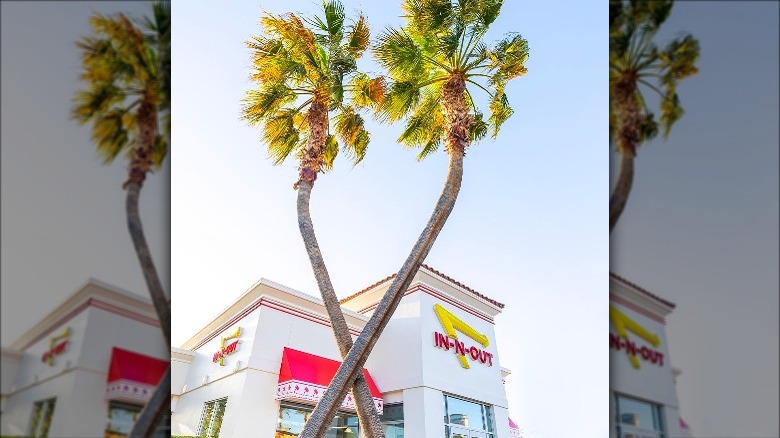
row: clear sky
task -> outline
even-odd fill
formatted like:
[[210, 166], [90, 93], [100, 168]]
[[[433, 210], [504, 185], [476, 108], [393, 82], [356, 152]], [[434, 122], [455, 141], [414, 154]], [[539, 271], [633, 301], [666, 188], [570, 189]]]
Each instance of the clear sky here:
[[682, 31], [692, 33], [701, 43], [700, 74], [681, 83], [679, 94], [686, 113], [674, 127], [668, 140], [658, 140], [639, 148], [634, 188], [626, 208], [612, 235], [611, 258], [612, 270], [678, 305], [668, 320], [667, 330], [672, 364], [682, 370], [677, 385], [681, 413], [697, 437], [779, 437], [780, 385], [778, 381], [778, 157], [778, 107], [779, 2], [736, 2], [677, 2], [657, 39], [664, 43]]
[[[71, 98], [79, 87], [80, 55], [74, 42], [91, 31], [88, 20], [92, 10], [108, 14], [119, 10], [138, 17], [151, 10], [148, 2], [18, 2], [2, 1], [2, 145], [0, 149], [2, 216], [2, 346], [8, 346], [92, 277], [148, 297], [142, 274], [126, 226], [124, 208], [125, 193], [121, 187], [126, 178], [125, 162], [121, 158], [111, 166], [103, 166], [90, 139], [89, 128], [77, 125], [69, 119]], [[169, 169], [148, 178], [142, 191], [140, 209], [148, 241], [165, 289], [169, 291]]]
[[[608, 270], [607, 35], [607, 4], [596, 0], [562, 4], [557, 2], [507, 1], [486, 40], [497, 41], [505, 32], [518, 31], [530, 42], [529, 74], [509, 83], [507, 94], [516, 114], [503, 126], [498, 142], [489, 140], [474, 146], [467, 153], [462, 191], [452, 214], [426, 263], [506, 305], [496, 324], [501, 365], [513, 370], [506, 383], [510, 415], [525, 429], [527, 438], [602, 437], [608, 434], [608, 346], [606, 342]], [[173, 64], [172, 250], [173, 344], [180, 345], [262, 277], [317, 296], [318, 291], [297, 227], [295, 200], [296, 162], [272, 167], [258, 129], [246, 126], [240, 119], [240, 102], [249, 87], [250, 55], [243, 42], [259, 32], [261, 12], [316, 11], [320, 2], [234, 2], [215, 8], [213, 3], [183, 2], [174, 3]], [[357, 168], [339, 159], [333, 172], [319, 177], [312, 195], [312, 214], [321, 247], [338, 295], [344, 297], [396, 271], [401, 265], [430, 214], [445, 177], [446, 157], [443, 152], [417, 163], [416, 151], [403, 149], [395, 143], [401, 127], [372, 125], [368, 157]], [[360, 9], [368, 16], [373, 35], [386, 26], [402, 23], [400, 2], [345, 1], [349, 15]], [[369, 56], [361, 67], [377, 71]]]

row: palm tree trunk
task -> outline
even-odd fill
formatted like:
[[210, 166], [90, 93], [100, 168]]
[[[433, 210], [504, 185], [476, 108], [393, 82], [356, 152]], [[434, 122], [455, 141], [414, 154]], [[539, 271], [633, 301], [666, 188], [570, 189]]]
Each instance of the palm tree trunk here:
[[634, 163], [635, 155], [626, 150], [620, 152], [620, 163], [616, 183], [610, 198], [610, 206], [609, 229], [611, 232], [622, 214], [627, 202], [632, 186], [634, 175]]
[[[299, 229], [304, 242], [321, 295], [329, 316], [338, 347], [343, 358], [347, 355], [353, 344], [346, 321], [333, 287], [321, 253], [318, 245], [310, 214], [310, 200], [312, 185], [310, 181], [302, 180], [298, 186], [297, 206]], [[384, 438], [385, 436], [378, 413], [375, 406], [367, 382], [361, 372], [356, 379], [352, 390], [363, 435], [369, 438]]]
[[170, 332], [171, 328], [170, 305], [161, 283], [146, 240], [139, 212], [139, 199], [141, 186], [139, 182], [131, 180], [127, 183], [126, 212], [128, 229], [136, 251], [151, 298], [159, 320], [166, 344], [170, 349]]
[[430, 219], [411, 252], [375, 311], [350, 350], [325, 393], [305, 425], [299, 438], [318, 438], [324, 436], [337, 409], [352, 383], [359, 375], [371, 351], [395, 310], [439, 234], [453, 208], [461, 186], [463, 170], [463, 154], [450, 153], [449, 169], [445, 185]]
[[[171, 320], [170, 303], [164, 291], [146, 240], [139, 211], [139, 201], [140, 191], [149, 168], [151, 151], [157, 135], [157, 108], [153, 105], [143, 101], [138, 113], [139, 136], [138, 145], [131, 158], [129, 178], [125, 185], [127, 192], [125, 205], [128, 228], [161, 328], [169, 352], [171, 345]], [[170, 411], [170, 369], [155, 390], [149, 402], [144, 407], [129, 437], [142, 438], [151, 436], [165, 411]]]
[[170, 398], [171, 372], [169, 367], [159, 384], [137, 419], [129, 433], [128, 438], [147, 438], [152, 436], [165, 413], [170, 413]]
[[320, 438], [324, 436], [339, 405], [346, 395], [350, 385], [362, 372], [362, 368], [383, 331], [399, 304], [415, 275], [428, 254], [455, 205], [462, 181], [465, 150], [469, 143], [468, 131], [473, 119], [467, 110], [465, 99], [465, 78], [460, 75], [454, 75], [444, 84], [443, 93], [446, 128], [445, 144], [450, 158], [448, 172], [444, 187], [428, 223], [367, 324], [365, 326], [339, 368], [331, 383], [304, 426], [299, 438]]

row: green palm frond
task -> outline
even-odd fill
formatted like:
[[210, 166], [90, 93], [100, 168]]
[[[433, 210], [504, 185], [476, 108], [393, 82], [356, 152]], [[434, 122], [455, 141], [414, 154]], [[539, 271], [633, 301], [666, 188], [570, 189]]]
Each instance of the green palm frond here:
[[92, 139], [96, 144], [99, 156], [106, 162], [111, 162], [123, 152], [129, 156], [140, 148], [147, 148], [152, 157], [150, 165], [153, 170], [161, 165], [167, 151], [167, 142], [164, 136], [149, 145], [137, 145], [139, 137], [138, 112], [142, 107], [153, 108], [162, 120], [163, 133], [170, 133], [170, 5], [166, 2], [152, 4], [152, 17], [144, 17], [138, 21], [138, 27], [124, 14], [105, 15], [96, 13], [89, 18], [93, 34], [81, 38], [76, 44], [81, 54], [81, 80], [85, 85], [83, 89], [77, 91], [72, 99], [71, 118], [82, 124], [91, 123]]
[[[660, 27], [670, 14], [674, 0], [662, 0], [650, 2], [635, 0], [610, 0], [610, 131], [610, 139], [614, 138], [619, 125], [624, 123], [623, 108], [635, 101], [640, 112], [639, 125], [634, 127], [639, 133], [639, 141], [636, 145], [618, 146], [633, 148], [655, 137], [659, 132], [658, 125], [642, 94], [649, 89], [660, 96], [660, 121], [664, 137], [668, 136], [673, 125], [684, 113], [677, 91], [679, 81], [694, 75], [699, 71], [695, 65], [699, 57], [700, 49], [698, 41], [688, 34], [673, 40], [664, 49], [658, 49], [653, 40]], [[621, 102], [617, 101], [619, 90], [633, 90], [634, 98]], [[634, 116], [629, 120], [637, 120]]]
[[426, 67], [420, 47], [414, 41], [411, 36], [402, 30], [392, 29], [387, 29], [380, 34], [378, 41], [373, 53], [381, 65], [387, 69], [389, 74], [394, 78], [403, 79], [408, 79], [420, 76], [426, 74]]
[[328, 135], [326, 139], [325, 145], [323, 153], [323, 169], [327, 171], [332, 169], [339, 150], [339, 145], [336, 137], [332, 135]]
[[[336, 0], [322, 2], [321, 15], [301, 18], [293, 13], [279, 15], [265, 14], [261, 20], [264, 30], [262, 35], [254, 37], [246, 43], [253, 56], [253, 71], [250, 78], [259, 86], [247, 92], [242, 110], [242, 117], [251, 125], [259, 124], [263, 125], [263, 141], [269, 146], [269, 156], [275, 164], [279, 164], [292, 154], [301, 159], [307, 148], [314, 148], [320, 156], [320, 170], [331, 170], [340, 150], [356, 163], [363, 159], [370, 138], [359, 111], [369, 108], [376, 110], [383, 104], [385, 85], [384, 78], [371, 78], [358, 70], [357, 61], [369, 45], [370, 31], [366, 18], [361, 14], [353, 21], [346, 18], [343, 5]], [[322, 103], [329, 113], [333, 113], [331, 135], [326, 136], [324, 145], [308, 145], [309, 131], [308, 109], [315, 102]]]
[[301, 134], [295, 123], [297, 111], [290, 109], [278, 110], [273, 116], [266, 118], [263, 127], [262, 135], [264, 141], [268, 146], [269, 157], [273, 160], [274, 164], [282, 164], [288, 156], [300, 146]]
[[364, 73], [359, 73], [354, 76], [349, 85], [352, 91], [353, 98], [352, 103], [359, 108], [372, 108], [376, 110], [380, 108], [384, 100], [386, 87], [385, 78], [381, 76], [373, 78]]
[[[445, 98], [429, 99], [448, 80], [465, 81], [466, 89], [462, 98], [472, 117], [471, 125], [466, 128], [472, 141], [478, 141], [490, 133], [495, 138], [504, 122], [513, 114], [505, 92], [506, 82], [525, 74], [529, 51], [528, 43], [519, 33], [510, 33], [492, 46], [483, 41], [489, 27], [497, 19], [503, 4], [503, 0], [404, 0], [403, 5], [406, 23], [402, 29], [388, 28], [379, 34], [374, 49], [375, 59], [389, 71], [390, 84], [381, 109], [381, 120], [391, 122], [406, 119], [404, 130], [398, 140], [406, 145], [422, 148], [420, 159], [436, 150], [449, 130], [444, 128]], [[485, 91], [489, 98], [489, 118], [484, 120], [483, 112], [477, 106], [471, 96]]]
[[360, 58], [369, 45], [370, 41], [370, 29], [364, 16], [360, 15], [356, 23], [351, 26], [347, 41], [347, 46], [349, 54], [356, 59]]
[[258, 124], [270, 116], [275, 114], [279, 109], [288, 104], [295, 102], [296, 96], [288, 87], [283, 84], [277, 83], [270, 83], [257, 90], [249, 90], [244, 101], [243, 118], [251, 124]]

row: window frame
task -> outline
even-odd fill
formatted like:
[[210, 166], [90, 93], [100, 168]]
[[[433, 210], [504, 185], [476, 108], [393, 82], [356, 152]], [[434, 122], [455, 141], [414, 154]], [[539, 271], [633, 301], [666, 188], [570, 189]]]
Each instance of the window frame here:
[[[653, 401], [632, 396], [616, 392], [614, 392], [615, 414], [614, 419], [617, 434], [617, 438], [622, 438], [626, 435], [659, 438], [667, 438], [666, 423], [663, 410], [663, 405]], [[624, 399], [629, 401], [646, 405], [650, 407], [653, 419], [653, 424], [652, 429], [646, 427], [634, 426], [628, 423], [622, 422], [621, 417], [622, 416], [620, 399]]]
[[[450, 438], [454, 429], [461, 429], [467, 431], [467, 436], [470, 438], [474, 435], [482, 437], [492, 438], [496, 438], [497, 435], [494, 410], [492, 405], [464, 397], [444, 392], [442, 392], [443, 398], [445, 434], [446, 438]], [[450, 422], [450, 418], [448, 398], [455, 399], [465, 402], [479, 405], [482, 417], [481, 420], [481, 428], [466, 426]]]
[[[403, 408], [403, 401], [398, 403], [384, 404], [383, 414], [380, 417], [381, 424], [384, 426], [388, 426], [399, 427], [403, 432], [405, 419]], [[389, 408], [395, 408], [400, 407], [401, 416], [400, 419], [386, 420], [383, 419], [385, 415]]]
[[[314, 411], [314, 406], [285, 400], [280, 401], [277, 413], [281, 412], [284, 408], [291, 409], [295, 409], [308, 412], [306, 418]], [[355, 418], [357, 431], [355, 438], [361, 437], [361, 426], [356, 412], [352, 412], [339, 410], [336, 414], [337, 415], [347, 416]], [[279, 433], [278, 426], [279, 428], [279, 423], [277, 422], [275, 433]]]
[[[51, 425], [54, 410], [56, 407], [56, 397], [52, 397], [34, 402], [28, 429], [30, 437], [38, 437], [47, 438]], [[46, 428], [42, 430], [45, 424]]]
[[[223, 397], [205, 402], [204, 405], [199, 423], [198, 437], [206, 438], [219, 437], [220, 431], [227, 405], [228, 397]], [[219, 414], [218, 424], [215, 431], [214, 425], [217, 421], [216, 419]], [[208, 419], [208, 425], [204, 424], [207, 417]]]

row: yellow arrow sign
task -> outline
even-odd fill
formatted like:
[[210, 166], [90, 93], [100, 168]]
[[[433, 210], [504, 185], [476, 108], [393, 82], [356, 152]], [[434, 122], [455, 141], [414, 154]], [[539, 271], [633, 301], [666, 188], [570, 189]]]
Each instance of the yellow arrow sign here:
[[[610, 319], [617, 332], [620, 337], [629, 342], [628, 335], [628, 331], [630, 331], [651, 344], [658, 349], [660, 342], [659, 337], [655, 334], [651, 333], [636, 322], [613, 306], [611, 304], [609, 310]], [[640, 366], [639, 361], [635, 354], [629, 353], [629, 358], [634, 368], [639, 368]]]
[[[434, 304], [434, 310], [443, 328], [447, 335], [457, 340], [458, 338], [456, 331], [457, 330], [481, 344], [485, 348], [489, 345], [489, 340], [485, 334], [480, 333], [453, 314], [438, 304]], [[463, 368], [469, 368], [470, 367], [464, 355], [458, 355], [458, 359]]]

